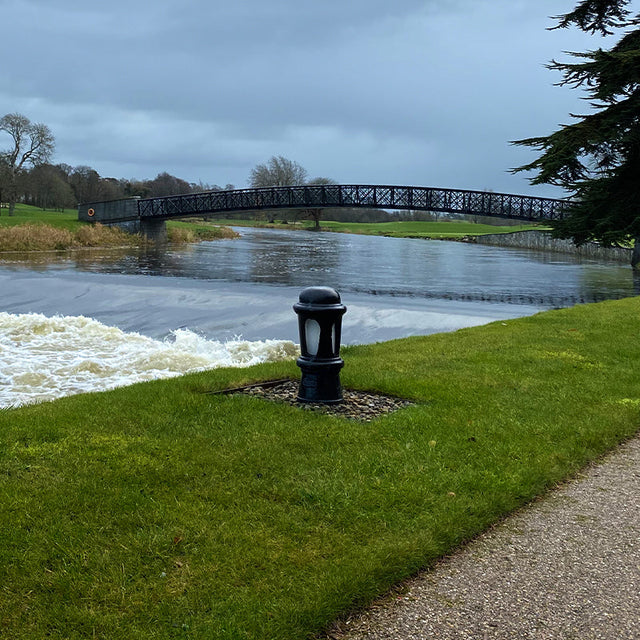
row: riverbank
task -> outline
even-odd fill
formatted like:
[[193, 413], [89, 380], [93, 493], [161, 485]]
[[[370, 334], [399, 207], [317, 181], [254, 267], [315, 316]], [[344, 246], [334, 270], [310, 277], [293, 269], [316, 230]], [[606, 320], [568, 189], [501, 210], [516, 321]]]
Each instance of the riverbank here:
[[[367, 223], [347, 223], [331, 221], [322, 221], [320, 231], [382, 236], [387, 237], [444, 240], [454, 240], [491, 246], [531, 249], [541, 251], [570, 254], [597, 260], [609, 260], [630, 263], [632, 248], [604, 247], [596, 243], [588, 243], [578, 246], [570, 240], [555, 239], [551, 235], [547, 226], [541, 224], [496, 226], [463, 221]], [[279, 222], [270, 223], [263, 220], [229, 220], [228, 224], [235, 226], [270, 228], [291, 230], [296, 229], [315, 230], [312, 223], [299, 221], [287, 223]]]
[[610, 260], [623, 262], [629, 264], [633, 250], [629, 248], [617, 247], [604, 247], [596, 243], [591, 242], [578, 246], [570, 240], [553, 238], [550, 233], [539, 230], [524, 230], [505, 233], [469, 237], [465, 241], [492, 246], [522, 248], [560, 253], [567, 253], [597, 260]]
[[413, 405], [367, 423], [315, 413], [253, 397], [211, 393], [260, 381], [299, 375], [293, 360], [242, 369], [222, 369], [0, 412], [0, 466], [3, 506], [0, 521], [5, 538], [0, 549], [0, 578], [5, 586], [0, 604], [0, 625], [14, 638], [105, 636], [111, 638], [302, 638], [318, 631], [449, 552], [638, 431], [639, 399], [637, 321], [639, 298], [576, 307], [454, 332], [344, 349], [344, 387], [409, 399]]
[[[59, 212], [44, 212], [26, 205], [17, 205], [15, 216], [0, 216], [0, 252], [19, 252], [63, 250], [82, 248], [101, 248], [145, 246], [150, 242], [140, 235], [130, 234], [116, 227], [81, 222], [77, 220], [77, 212], [70, 210]], [[237, 237], [237, 233], [227, 227], [208, 223], [177, 221], [168, 221], [167, 226], [168, 243], [181, 244], [232, 238]]]
[[[14, 217], [0, 216], [0, 251], [23, 251], [65, 249], [81, 246], [88, 247], [138, 246], [147, 242], [139, 236], [127, 234], [113, 227], [93, 225], [78, 221], [76, 210], [66, 210], [61, 212], [43, 211], [31, 206], [17, 204]], [[373, 223], [353, 223], [322, 220], [320, 231], [401, 238], [470, 240], [487, 235], [511, 234], [543, 228], [538, 225], [496, 226], [463, 221], [413, 221]], [[288, 230], [314, 230], [313, 223], [304, 221], [270, 223], [264, 220], [243, 220], [229, 219], [213, 221], [200, 218], [186, 221], [176, 220], [167, 221], [168, 240], [172, 243], [186, 243], [236, 237], [230, 226], [268, 228]], [[50, 229], [38, 232], [33, 226], [48, 225]], [[85, 229], [94, 227], [99, 230], [90, 232]], [[25, 229], [13, 229], [27, 225]]]
[[[75, 231], [62, 229], [43, 223], [29, 223], [4, 228], [0, 227], [0, 253], [6, 252], [57, 251], [84, 248], [119, 248], [148, 246], [151, 242], [139, 234], [130, 234], [116, 227], [104, 226], [98, 223], [84, 226]], [[239, 235], [227, 227], [196, 225], [186, 226], [186, 223], [173, 223], [180, 226], [169, 226], [167, 230], [167, 242], [174, 245], [233, 238]]]
[[[535, 229], [546, 228], [539, 225], [489, 225], [460, 220], [452, 221], [407, 221], [370, 223], [340, 222], [322, 219], [319, 231], [381, 236], [399, 238], [446, 239], [461, 239], [478, 235], [510, 233]], [[276, 221], [272, 223], [265, 220], [245, 220], [229, 219], [223, 221], [229, 226], [269, 228], [287, 230], [298, 230], [315, 231], [314, 224], [307, 221], [283, 222]]]

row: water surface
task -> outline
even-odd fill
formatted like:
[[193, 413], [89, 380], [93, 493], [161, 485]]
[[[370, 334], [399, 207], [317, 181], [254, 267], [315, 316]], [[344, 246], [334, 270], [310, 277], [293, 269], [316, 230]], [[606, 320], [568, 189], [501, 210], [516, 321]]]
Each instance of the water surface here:
[[294, 356], [298, 324], [292, 306], [303, 286], [328, 285], [339, 290], [348, 309], [344, 319], [343, 341], [349, 345], [445, 331], [528, 315], [550, 308], [635, 295], [632, 269], [618, 263], [603, 263], [562, 255], [458, 243], [295, 231], [240, 229], [241, 239], [203, 243], [168, 251], [119, 250], [12, 256], [4, 255], [0, 267], [0, 406], [33, 401], [217, 366], [243, 366], [255, 362]]

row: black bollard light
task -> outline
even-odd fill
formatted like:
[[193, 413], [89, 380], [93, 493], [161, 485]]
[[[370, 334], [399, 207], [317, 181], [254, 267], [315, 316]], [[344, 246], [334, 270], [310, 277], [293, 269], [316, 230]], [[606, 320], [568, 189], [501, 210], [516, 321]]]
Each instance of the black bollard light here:
[[337, 403], [342, 402], [342, 391], [340, 381], [340, 371], [345, 363], [339, 356], [341, 335], [342, 317], [347, 308], [341, 303], [340, 295], [334, 289], [327, 287], [307, 287], [299, 295], [299, 300], [293, 307], [298, 317], [301, 352], [301, 357], [296, 361], [302, 372], [297, 401], [306, 402]]

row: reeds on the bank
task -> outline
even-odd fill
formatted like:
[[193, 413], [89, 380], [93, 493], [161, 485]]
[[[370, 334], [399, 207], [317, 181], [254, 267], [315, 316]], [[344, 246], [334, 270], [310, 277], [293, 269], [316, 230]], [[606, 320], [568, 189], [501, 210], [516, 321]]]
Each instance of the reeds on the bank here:
[[106, 227], [98, 224], [85, 226], [74, 232], [69, 230], [45, 224], [36, 224], [29, 223], [10, 227], [0, 227], [0, 251], [34, 251], [63, 250], [80, 247], [115, 246], [131, 246], [137, 244], [139, 239], [119, 229], [112, 227]]
[[[27, 223], [13, 226], [0, 227], [0, 252], [19, 252], [63, 250], [86, 247], [119, 247], [140, 246], [149, 242], [141, 236], [130, 234], [116, 227], [104, 226], [100, 224], [85, 225], [75, 231], [40, 223]], [[182, 244], [208, 240], [237, 237], [237, 233], [226, 227], [209, 227], [205, 228], [193, 225], [193, 228], [183, 227], [168, 227], [168, 242]]]

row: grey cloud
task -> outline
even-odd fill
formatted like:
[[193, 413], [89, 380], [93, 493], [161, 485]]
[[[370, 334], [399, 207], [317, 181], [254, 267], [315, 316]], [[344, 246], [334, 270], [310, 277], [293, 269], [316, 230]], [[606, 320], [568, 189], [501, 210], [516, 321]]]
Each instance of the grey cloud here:
[[0, 1], [7, 28], [0, 44], [0, 56], [15, 63], [0, 68], [0, 109], [20, 112], [51, 125], [58, 142], [57, 161], [92, 165], [103, 175], [151, 177], [164, 169], [191, 181], [244, 183], [252, 166], [274, 154], [284, 154], [306, 165], [310, 174], [364, 182], [427, 182], [431, 179], [442, 185], [531, 192], [524, 177], [507, 175], [507, 168], [523, 162], [523, 150], [509, 147], [508, 140], [549, 132], [578, 104], [578, 94], [551, 86], [556, 79], [542, 65], [565, 49], [579, 50], [600, 44], [569, 31], [547, 32], [548, 16], [570, 8], [573, 2], [508, 0], [410, 0], [393, 3], [381, 0], [326, 1], [292, 0], [219, 2], [163, 0], [90, 4], [74, 0]]

